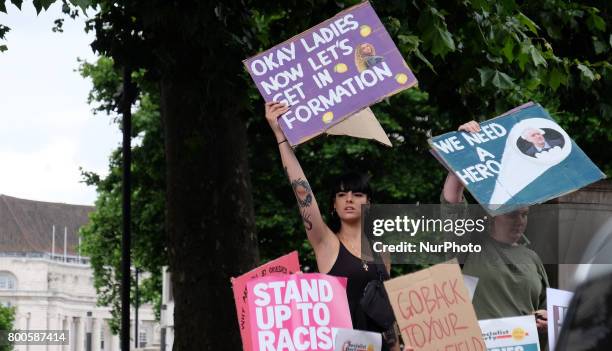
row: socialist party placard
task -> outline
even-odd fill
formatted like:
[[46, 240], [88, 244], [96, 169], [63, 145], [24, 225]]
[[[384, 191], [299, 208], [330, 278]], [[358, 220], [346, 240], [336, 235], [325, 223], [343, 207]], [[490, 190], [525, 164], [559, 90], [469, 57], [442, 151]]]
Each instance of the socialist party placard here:
[[482, 332], [482, 336], [485, 342], [488, 351], [539, 351], [540, 348], [537, 329], [534, 315], [521, 316], [483, 320], [478, 321]]
[[291, 145], [296, 145], [316, 136], [353, 114], [395, 93], [415, 85], [417, 81], [369, 2], [364, 2], [343, 11], [322, 23], [282, 43], [243, 62], [265, 101], [278, 101], [290, 104], [290, 110], [279, 118], [280, 126]]

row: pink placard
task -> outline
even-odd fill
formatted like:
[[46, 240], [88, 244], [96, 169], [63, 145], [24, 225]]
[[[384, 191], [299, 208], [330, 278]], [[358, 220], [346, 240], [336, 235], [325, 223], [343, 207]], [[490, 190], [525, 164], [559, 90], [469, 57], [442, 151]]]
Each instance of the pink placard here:
[[350, 313], [346, 292], [346, 278], [327, 275], [326, 274], [296, 274], [285, 276], [276, 276], [252, 280], [247, 283], [250, 322], [251, 341], [254, 349], [261, 351], [309, 350], [333, 350], [333, 344], [337, 328], [352, 328]]
[[250, 337], [249, 312], [247, 303], [248, 299], [247, 286], [247, 282], [253, 279], [270, 276], [286, 275], [295, 273], [300, 271], [300, 269], [297, 250], [266, 263], [238, 277], [232, 279], [232, 285], [241, 335], [244, 351], [253, 351]]

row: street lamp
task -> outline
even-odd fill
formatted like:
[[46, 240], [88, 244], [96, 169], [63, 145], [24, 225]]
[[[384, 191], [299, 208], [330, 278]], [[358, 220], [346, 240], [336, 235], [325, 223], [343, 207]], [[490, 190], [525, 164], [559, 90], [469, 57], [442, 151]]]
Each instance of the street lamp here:
[[135, 348], [139, 348], [140, 341], [138, 327], [139, 319], [138, 315], [139, 303], [139, 287], [138, 283], [139, 277], [139, 270], [137, 267], [135, 270], [135, 321], [134, 326], [135, 332], [134, 330], [135, 336]]
[[87, 315], [85, 327], [86, 333], [86, 351], [92, 351], [92, 333], [93, 323], [92, 312], [88, 310]]

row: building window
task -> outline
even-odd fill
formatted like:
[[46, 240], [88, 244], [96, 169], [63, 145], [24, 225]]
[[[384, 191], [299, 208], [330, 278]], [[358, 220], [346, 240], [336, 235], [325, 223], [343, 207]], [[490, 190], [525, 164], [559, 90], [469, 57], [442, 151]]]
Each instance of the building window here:
[[16, 290], [17, 285], [17, 281], [14, 275], [8, 272], [0, 272], [0, 290]]
[[139, 331], [139, 343], [141, 348], [146, 347], [147, 343], [147, 334], [146, 330], [143, 330]]

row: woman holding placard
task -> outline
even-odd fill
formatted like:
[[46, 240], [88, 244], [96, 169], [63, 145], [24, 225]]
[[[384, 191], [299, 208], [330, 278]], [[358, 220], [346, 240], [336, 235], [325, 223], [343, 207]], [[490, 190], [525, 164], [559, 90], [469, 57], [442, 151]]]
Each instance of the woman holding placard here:
[[[489, 234], [480, 239], [482, 243], [482, 252], [477, 254], [469, 254], [465, 259], [462, 273], [479, 278], [474, 296], [473, 303], [478, 319], [499, 318], [535, 314], [537, 327], [540, 332], [545, 332], [547, 327], [546, 304], [546, 289], [549, 285], [547, 275], [541, 260], [535, 252], [526, 247], [527, 241], [523, 234], [526, 228], [529, 209], [525, 207], [512, 212], [496, 216], [492, 219]], [[441, 204], [466, 203], [463, 194], [464, 186], [456, 175], [449, 171], [441, 196]], [[460, 126], [458, 130], [470, 133], [480, 132], [480, 125], [473, 120]]]
[[[285, 104], [277, 102], [265, 103], [266, 118], [276, 138], [284, 168], [289, 179], [296, 197], [308, 239], [314, 251], [319, 272], [348, 278], [347, 287], [347, 295], [354, 329], [384, 332], [367, 316], [360, 303], [367, 283], [381, 279], [379, 273], [383, 272], [385, 280], [389, 278], [390, 265], [388, 261], [383, 268], [367, 261], [361, 255], [361, 205], [371, 203], [371, 192], [366, 175], [351, 173], [341, 176], [333, 190], [330, 202], [332, 207], [330, 227], [324, 222], [317, 202], [301, 167], [278, 123], [278, 118], [290, 109]], [[393, 341], [390, 349], [383, 340], [383, 350], [399, 350], [399, 344], [393, 330], [385, 332], [387, 342]]]

